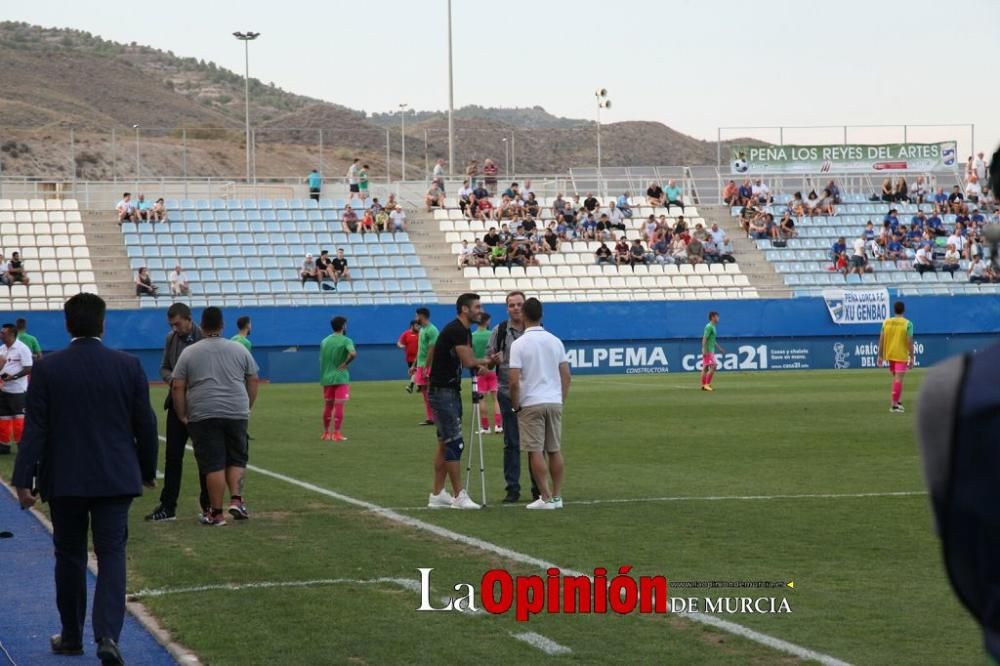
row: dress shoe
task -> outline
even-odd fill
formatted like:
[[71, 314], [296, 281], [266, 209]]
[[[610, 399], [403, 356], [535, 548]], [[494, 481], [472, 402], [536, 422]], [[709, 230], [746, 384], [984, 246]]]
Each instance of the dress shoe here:
[[57, 634], [50, 637], [50, 643], [51, 649], [54, 654], [61, 655], [75, 656], [84, 654], [83, 647], [81, 643], [70, 644], [63, 641], [61, 634]]
[[112, 639], [108, 638], [98, 640], [97, 657], [101, 660], [102, 666], [124, 666], [125, 663], [116, 642]]

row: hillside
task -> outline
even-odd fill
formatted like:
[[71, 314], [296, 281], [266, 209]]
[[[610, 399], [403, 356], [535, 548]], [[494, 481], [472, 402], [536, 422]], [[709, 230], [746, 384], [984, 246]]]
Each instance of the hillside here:
[[[243, 77], [212, 63], [137, 44], [120, 44], [77, 30], [38, 27], [22, 23], [0, 22], [0, 123], [0, 165], [3, 175], [56, 178], [110, 179], [135, 177], [138, 165], [142, 178], [168, 176], [237, 178], [245, 173]], [[387, 131], [394, 178], [399, 177], [400, 138], [397, 114], [369, 114], [349, 108], [350, 100], [324, 101], [285, 91], [274, 85], [250, 79], [251, 120], [256, 129], [256, 163], [258, 178], [298, 177], [320, 164], [320, 129], [324, 170], [339, 174], [356, 155], [370, 163], [374, 177], [384, 178]], [[596, 134], [593, 122], [554, 116], [541, 107], [503, 109], [469, 106], [455, 111], [457, 172], [468, 159], [495, 158], [503, 169], [506, 137], [514, 148], [513, 162], [519, 173], [554, 173], [596, 164]], [[602, 126], [603, 165], [715, 164], [716, 144], [691, 138], [657, 122], [621, 122]], [[425, 165], [448, 155], [445, 112], [420, 110], [407, 121], [407, 177], [422, 177]], [[139, 166], [134, 154], [138, 124]]]

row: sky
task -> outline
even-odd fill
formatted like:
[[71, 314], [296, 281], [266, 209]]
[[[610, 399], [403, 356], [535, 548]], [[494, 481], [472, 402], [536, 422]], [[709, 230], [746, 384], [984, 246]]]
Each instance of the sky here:
[[[797, 0], [507, 0], [503, 2], [452, 0], [455, 108], [472, 103], [484, 106], [541, 106], [558, 116], [595, 118], [595, 89], [606, 88], [613, 107], [602, 113], [602, 121], [653, 120], [701, 139], [715, 140], [721, 127], [835, 126], [824, 130], [786, 129], [781, 137], [776, 130], [725, 129], [722, 139], [749, 136], [786, 144], [843, 142], [843, 125], [897, 125], [893, 128], [848, 129], [849, 143], [902, 142], [903, 126], [961, 124], [965, 127], [909, 128], [907, 138], [912, 142], [957, 139], [962, 156], [970, 146], [970, 124], [974, 124], [976, 148], [991, 153], [1000, 139], [1000, 85], [993, 79], [1000, 57], [1000, 1], [969, 0], [951, 5], [935, 0]], [[272, 0], [210, 1], [86, 0], [45, 2], [5, 0], [3, 18], [48, 26], [82, 29], [115, 41], [138, 42], [243, 72], [243, 47], [230, 33], [237, 30], [262, 33], [250, 46], [250, 75], [290, 91], [373, 112], [395, 111], [401, 102], [419, 110], [448, 109], [447, 0], [374, 0], [284, 4]]]

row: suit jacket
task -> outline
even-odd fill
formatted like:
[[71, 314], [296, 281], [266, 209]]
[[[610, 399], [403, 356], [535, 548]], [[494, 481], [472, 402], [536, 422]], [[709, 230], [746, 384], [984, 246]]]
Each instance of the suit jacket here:
[[109, 349], [98, 339], [82, 338], [74, 341], [66, 349], [47, 355], [35, 364], [26, 399], [26, 421], [12, 479], [15, 486], [30, 488], [37, 468], [38, 488], [44, 501], [54, 497], [101, 497], [142, 495], [142, 482], [155, 480], [158, 446], [156, 418], [150, 404], [148, 382], [138, 359], [125, 353]]

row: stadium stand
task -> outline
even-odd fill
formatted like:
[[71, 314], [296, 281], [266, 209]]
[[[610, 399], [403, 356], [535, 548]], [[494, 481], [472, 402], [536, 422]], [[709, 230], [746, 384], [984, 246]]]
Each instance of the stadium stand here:
[[[902, 295], [925, 294], [1000, 294], [1000, 284], [974, 284], [967, 281], [968, 259], [962, 259], [955, 275], [942, 271], [918, 273], [914, 270], [912, 258], [880, 261], [873, 258], [869, 251], [868, 264], [872, 270], [861, 275], [854, 273], [846, 275], [835, 270], [831, 257], [831, 248], [838, 238], [846, 238], [849, 249], [852, 241], [861, 236], [870, 220], [877, 233], [882, 227], [884, 218], [892, 207], [897, 209], [900, 223], [909, 227], [913, 216], [920, 210], [928, 214], [933, 212], [934, 204], [872, 202], [861, 194], [847, 194], [833, 215], [815, 217], [805, 216], [795, 218], [797, 236], [785, 240], [786, 247], [776, 247], [771, 239], [759, 239], [754, 242], [797, 297], [822, 295], [822, 289], [837, 286], [875, 285], [898, 289]], [[775, 196], [775, 203], [763, 209], [779, 218], [784, 214], [791, 196], [787, 193]], [[956, 224], [956, 214], [945, 214], [940, 217], [949, 234]], [[940, 235], [934, 244], [935, 257], [943, 256], [946, 238]], [[731, 216], [740, 217], [741, 207], [731, 207]], [[983, 253], [988, 256], [988, 247], [982, 243]]]
[[0, 250], [7, 261], [15, 251], [20, 253], [30, 285], [16, 283], [10, 286], [0, 286], [0, 310], [61, 309], [66, 298], [82, 291], [98, 292], [91, 256], [77, 201], [73, 199], [0, 199]]
[[[217, 199], [213, 200], [168, 200], [169, 223], [124, 223], [122, 231], [130, 268], [134, 271], [146, 265], [161, 294], [168, 294], [167, 275], [179, 264], [187, 275], [191, 289], [190, 303], [196, 307], [210, 304], [240, 306], [257, 305], [307, 305], [326, 304], [361, 305], [436, 301], [433, 288], [407, 233], [344, 233], [340, 219], [346, 202], [326, 199], [258, 200]], [[353, 279], [340, 282], [335, 291], [320, 290], [315, 282], [302, 283], [298, 272], [306, 254], [317, 256], [322, 248], [334, 253], [337, 248], [344, 248]], [[142, 298], [139, 307], [158, 307], [157, 299]]]
[[[481, 295], [486, 302], [502, 302], [507, 291], [519, 289], [538, 293], [540, 298], [556, 302], [597, 301], [730, 299], [757, 298], [759, 294], [737, 263], [662, 265], [654, 262], [632, 266], [598, 265], [594, 254], [600, 242], [575, 240], [563, 242], [558, 252], [536, 254], [537, 266], [465, 267], [462, 274], [470, 280], [470, 288]], [[434, 211], [434, 220], [455, 255], [462, 251], [462, 241], [474, 242], [492, 226], [500, 227], [501, 221], [468, 220], [453, 201], [448, 201], [448, 207]], [[645, 198], [629, 198], [634, 216], [623, 221], [626, 226], [624, 234], [629, 240], [640, 237], [642, 228], [649, 215], [668, 215], [668, 209], [644, 205]], [[538, 200], [542, 208], [537, 224], [542, 228], [553, 218], [552, 205], [554, 198], [542, 198]], [[685, 218], [692, 229], [697, 224], [709, 226], [690, 202], [685, 209]], [[675, 206], [667, 220], [672, 226], [678, 210]]]

